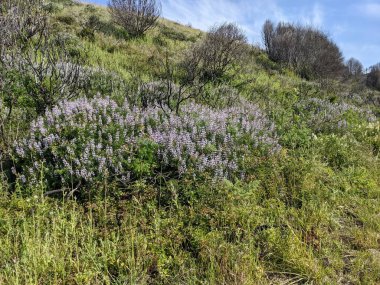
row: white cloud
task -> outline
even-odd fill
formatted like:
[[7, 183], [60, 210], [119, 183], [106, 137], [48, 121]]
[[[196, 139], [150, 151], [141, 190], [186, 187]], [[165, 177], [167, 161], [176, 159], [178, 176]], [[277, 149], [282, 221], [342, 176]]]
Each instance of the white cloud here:
[[275, 22], [299, 22], [317, 27], [322, 28], [324, 24], [325, 12], [324, 7], [318, 3], [304, 6], [298, 5], [298, 10], [287, 9], [287, 12], [276, 2], [279, 0], [221, 0], [217, 1], [207, 0], [163, 0], [163, 15], [167, 18], [185, 24], [190, 24], [196, 28], [206, 30], [216, 23], [229, 22], [233, 22], [239, 25], [245, 32], [251, 41], [257, 43], [261, 41], [261, 34], [262, 26], [267, 18]]
[[380, 20], [380, 3], [375, 3], [371, 2], [373, 3], [366, 3], [358, 6], [359, 10], [366, 15], [372, 17], [379, 18]]
[[324, 24], [324, 20], [325, 14], [324, 8], [318, 3], [316, 3], [311, 7], [305, 6], [296, 14], [292, 15], [292, 19], [300, 21], [303, 24], [309, 25], [318, 28], [322, 28]]
[[347, 56], [347, 58], [352, 57], [359, 59], [363, 64], [366, 68], [378, 62], [378, 56], [380, 55], [379, 50], [379, 46], [375, 44], [361, 44], [359, 45], [355, 42], [340, 42], [338, 43], [340, 47]]
[[264, 22], [268, 17], [276, 22], [281, 21], [286, 21], [287, 19], [284, 12], [277, 4], [274, 0], [260, 1], [262, 0], [237, 0], [239, 1], [227, 0], [214, 1], [206, 0], [195, 0], [191, 1], [185, 0], [163, 0], [163, 13], [166, 18], [185, 24], [191, 24], [196, 28], [206, 30], [216, 23], [229, 22], [233, 22], [239, 25], [245, 32], [251, 41], [257, 42], [260, 41], [261, 29]]
[[332, 35], [335, 37], [342, 35], [348, 30], [346, 26], [347, 25], [338, 24], [334, 24], [331, 29]]
[[317, 3], [316, 3], [313, 8], [312, 25], [316, 27], [322, 27], [324, 20], [324, 12], [322, 7]]

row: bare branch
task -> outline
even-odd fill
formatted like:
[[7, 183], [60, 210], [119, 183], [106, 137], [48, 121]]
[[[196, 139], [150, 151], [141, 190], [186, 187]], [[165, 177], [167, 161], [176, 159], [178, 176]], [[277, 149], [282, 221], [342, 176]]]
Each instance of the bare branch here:
[[115, 22], [124, 27], [127, 32], [133, 37], [138, 37], [144, 35], [147, 30], [155, 26], [158, 19], [161, 13], [161, 5], [159, 1], [153, 0], [110, 0], [108, 4], [109, 10]]

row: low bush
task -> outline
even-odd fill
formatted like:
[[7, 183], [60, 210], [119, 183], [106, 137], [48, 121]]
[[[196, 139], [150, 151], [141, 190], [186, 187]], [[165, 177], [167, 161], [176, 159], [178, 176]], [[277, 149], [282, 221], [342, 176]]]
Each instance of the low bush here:
[[163, 24], [160, 28], [160, 33], [166, 37], [173, 40], [182, 41], [187, 41], [188, 39], [186, 35], [172, 28], [168, 27], [164, 25]]
[[362, 122], [372, 122], [376, 120], [376, 118], [370, 110], [362, 108], [343, 102], [334, 103], [327, 100], [316, 98], [311, 98], [302, 101], [296, 105], [296, 110], [299, 115], [303, 116], [309, 127], [316, 132], [334, 132], [345, 131]]
[[274, 126], [260, 110], [257, 106], [248, 103], [240, 107], [233, 107], [220, 110], [215, 110], [192, 103], [185, 105], [180, 116], [172, 114], [167, 115], [157, 108], [142, 109], [132, 106], [126, 102], [123, 106], [118, 106], [116, 102], [108, 98], [98, 98], [91, 99], [79, 99], [75, 101], [63, 101], [31, 124], [29, 137], [17, 143], [14, 154], [16, 169], [12, 169], [22, 182], [32, 185], [45, 179], [49, 188], [65, 187], [78, 187], [100, 181], [108, 180], [118, 183], [125, 183], [141, 178], [154, 180], [157, 172], [173, 178], [198, 174], [198, 179], [205, 173], [216, 179], [237, 177], [244, 174], [243, 168], [245, 157], [255, 151], [263, 155], [277, 151], [280, 147], [275, 136]]
[[76, 20], [73, 16], [69, 15], [60, 15], [62, 16], [58, 16], [57, 19], [58, 21], [67, 25], [73, 25], [76, 21]]

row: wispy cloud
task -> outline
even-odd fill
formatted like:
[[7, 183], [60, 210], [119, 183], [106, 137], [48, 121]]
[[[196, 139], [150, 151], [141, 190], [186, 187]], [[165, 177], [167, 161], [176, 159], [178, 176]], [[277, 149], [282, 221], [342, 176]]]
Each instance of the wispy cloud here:
[[278, 4], [273, 0], [268, 0], [264, 2], [259, 0], [237, 0], [239, 1], [227, 0], [214, 1], [206, 0], [195, 0], [191, 1], [181, 0], [164, 0], [163, 3], [164, 10], [163, 11], [165, 17], [185, 24], [191, 24], [198, 29], [206, 30], [216, 23], [229, 22], [233, 22], [239, 25], [246, 33], [251, 41], [257, 42], [260, 40], [261, 28], [265, 20], [269, 18], [275, 21], [286, 21], [287, 19], [284, 12]]
[[321, 5], [317, 3], [316, 3], [313, 8], [312, 19], [312, 25], [318, 27], [322, 27], [324, 22], [324, 11]]
[[324, 23], [325, 12], [323, 7], [318, 3], [314, 3], [314, 5], [310, 6], [305, 6], [296, 14], [292, 14], [291, 17], [293, 21], [300, 22], [303, 24], [310, 25], [314, 27], [321, 28], [323, 27]]
[[359, 4], [358, 6], [359, 10], [367, 16], [378, 18], [380, 19], [380, 3], [377, 3], [371, 2], [369, 3]]
[[337, 24], [336, 24], [331, 27], [331, 31], [332, 35], [336, 37], [337, 36], [339, 36], [343, 34], [347, 31], [347, 27], [345, 25]]

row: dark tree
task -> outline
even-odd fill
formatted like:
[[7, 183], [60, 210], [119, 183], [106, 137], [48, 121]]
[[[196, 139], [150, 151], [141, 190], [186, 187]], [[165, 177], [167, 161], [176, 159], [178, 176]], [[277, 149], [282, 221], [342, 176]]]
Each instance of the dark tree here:
[[350, 58], [346, 63], [347, 71], [349, 75], [354, 77], [361, 76], [363, 73], [363, 66], [360, 61], [354, 58]]
[[264, 23], [262, 35], [264, 43], [265, 48], [268, 54], [273, 51], [272, 44], [273, 46], [272, 42], [274, 38], [274, 27], [273, 23], [269, 20], [265, 20], [267, 21]]
[[376, 89], [380, 91], [380, 63], [378, 63], [370, 67], [370, 70], [368, 74], [367, 73], [366, 83], [368, 87]]
[[235, 62], [242, 58], [247, 50], [247, 39], [243, 32], [235, 24], [229, 23], [225, 23], [219, 26], [216, 26], [209, 30], [204, 40], [201, 44], [195, 56], [198, 56], [203, 66], [204, 77], [208, 80], [213, 80], [224, 75], [228, 68]]
[[155, 26], [158, 19], [161, 13], [161, 5], [159, 1], [153, 0], [110, 0], [108, 4], [109, 10], [115, 22], [122, 26], [132, 37], [138, 37], [144, 35], [147, 30]]
[[310, 27], [306, 27], [285, 23], [279, 23], [275, 28], [272, 22], [266, 21], [263, 27], [263, 39], [266, 50], [270, 59], [293, 69], [301, 76], [308, 79], [314, 79], [337, 78], [343, 74], [344, 68], [342, 53], [338, 47], [327, 35], [320, 31]]

